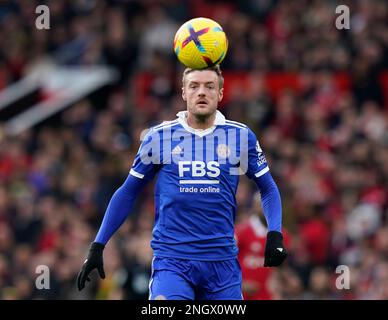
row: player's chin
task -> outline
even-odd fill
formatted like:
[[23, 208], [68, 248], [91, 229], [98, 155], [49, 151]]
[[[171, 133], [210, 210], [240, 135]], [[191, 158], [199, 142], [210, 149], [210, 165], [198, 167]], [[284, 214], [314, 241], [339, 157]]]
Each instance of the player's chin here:
[[195, 111], [196, 115], [201, 116], [209, 116], [213, 114], [215, 111], [217, 109], [207, 104], [197, 104], [195, 107]]

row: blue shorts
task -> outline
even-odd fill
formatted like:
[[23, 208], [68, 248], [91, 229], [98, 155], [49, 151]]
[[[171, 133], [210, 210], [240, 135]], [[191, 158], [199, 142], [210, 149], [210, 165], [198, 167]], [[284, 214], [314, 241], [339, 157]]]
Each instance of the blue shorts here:
[[241, 288], [242, 278], [241, 269], [237, 258], [235, 259], [220, 261], [201, 261], [172, 258], [166, 258], [154, 257], [152, 264], [152, 273], [149, 286], [149, 300], [156, 300], [242, 300], [242, 286]]

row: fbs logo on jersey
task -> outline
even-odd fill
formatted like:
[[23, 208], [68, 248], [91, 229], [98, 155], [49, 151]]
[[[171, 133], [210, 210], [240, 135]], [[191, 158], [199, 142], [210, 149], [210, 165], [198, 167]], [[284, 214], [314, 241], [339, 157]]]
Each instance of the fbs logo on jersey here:
[[191, 177], [204, 177], [206, 176], [214, 178], [219, 176], [220, 172], [219, 163], [215, 161], [203, 162], [205, 161], [179, 161], [178, 164], [179, 173], [179, 177], [184, 177], [184, 172], [188, 172]]

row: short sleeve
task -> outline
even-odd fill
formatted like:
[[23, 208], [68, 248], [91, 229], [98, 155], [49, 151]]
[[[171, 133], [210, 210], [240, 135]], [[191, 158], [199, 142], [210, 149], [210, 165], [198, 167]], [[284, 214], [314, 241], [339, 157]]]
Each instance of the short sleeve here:
[[130, 174], [140, 179], [152, 180], [154, 177], [160, 166], [161, 161], [160, 156], [161, 152], [160, 151], [160, 136], [158, 132], [150, 129], [144, 138], [135, 157], [134, 161], [130, 170]]
[[269, 170], [268, 164], [263, 151], [256, 136], [252, 130], [248, 128], [248, 166], [246, 174], [250, 179], [253, 179], [261, 176], [268, 172]]

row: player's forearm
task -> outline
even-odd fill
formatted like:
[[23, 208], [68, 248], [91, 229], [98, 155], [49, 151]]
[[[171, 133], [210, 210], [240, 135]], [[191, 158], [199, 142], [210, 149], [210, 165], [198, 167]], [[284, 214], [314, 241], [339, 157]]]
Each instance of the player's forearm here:
[[256, 184], [260, 190], [261, 196], [262, 205], [264, 213], [268, 226], [268, 231], [276, 231], [281, 232], [282, 218], [282, 210], [280, 194], [277, 186], [270, 173], [268, 172], [260, 177], [255, 179]]
[[111, 199], [109, 203], [99, 230], [95, 239], [95, 242], [101, 243], [105, 245], [111, 237], [117, 230], [122, 224], [128, 216], [131, 211], [134, 202], [137, 196], [144, 187], [147, 181], [131, 176], [133, 175], [129, 175], [124, 183], [114, 194]]

